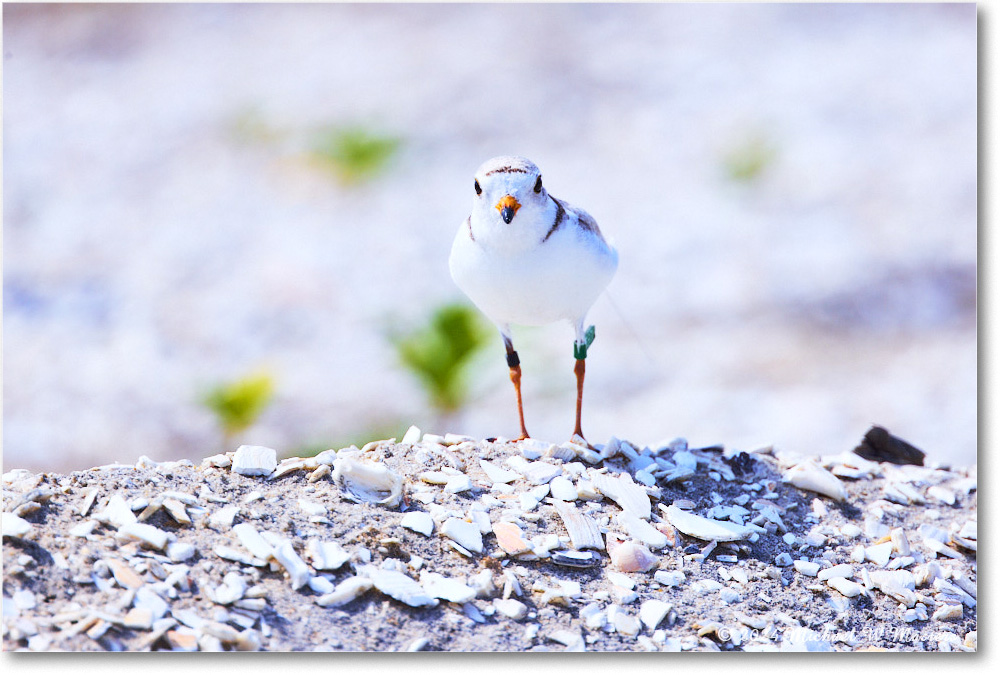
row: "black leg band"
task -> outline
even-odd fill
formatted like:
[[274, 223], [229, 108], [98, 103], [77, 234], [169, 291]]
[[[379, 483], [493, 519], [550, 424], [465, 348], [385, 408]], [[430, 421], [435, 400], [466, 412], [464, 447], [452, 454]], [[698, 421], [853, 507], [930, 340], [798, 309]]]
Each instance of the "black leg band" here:
[[512, 350], [507, 352], [507, 363], [509, 368], [513, 368], [518, 367], [520, 363], [518, 355], [516, 351]]

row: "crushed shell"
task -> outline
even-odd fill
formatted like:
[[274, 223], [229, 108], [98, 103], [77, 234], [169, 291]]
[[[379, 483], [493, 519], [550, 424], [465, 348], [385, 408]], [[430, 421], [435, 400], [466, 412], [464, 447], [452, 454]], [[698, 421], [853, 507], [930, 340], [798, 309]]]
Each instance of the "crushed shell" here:
[[388, 468], [385, 464], [362, 462], [351, 457], [342, 457], [334, 461], [332, 479], [358, 500], [397, 508], [402, 498], [403, 486], [402, 476]]
[[659, 558], [651, 553], [643, 544], [632, 541], [627, 541], [615, 547], [610, 553], [611, 560], [614, 567], [623, 572], [646, 572], [658, 566]]
[[364, 573], [371, 581], [375, 588], [382, 593], [414, 607], [435, 605], [439, 602], [429, 595], [418, 582], [403, 573], [391, 570], [378, 569], [367, 566], [358, 572]]
[[784, 475], [782, 480], [804, 490], [812, 491], [831, 498], [837, 501], [844, 501], [847, 495], [846, 490], [840, 480], [830, 472], [811, 461], [806, 461], [792, 467]]
[[236, 451], [232, 459], [231, 471], [246, 476], [269, 476], [277, 466], [277, 452], [273, 449], [261, 446], [241, 445]]
[[651, 504], [649, 496], [643, 487], [636, 484], [630, 475], [626, 473], [615, 476], [605, 473], [591, 472], [591, 481], [596, 490], [618, 504], [624, 511], [628, 511], [645, 520], [651, 519]]
[[556, 510], [562, 520], [571, 540], [573, 547], [578, 550], [589, 549], [603, 550], [605, 546], [598, 524], [593, 518], [582, 513], [573, 502], [555, 500], [554, 505]]
[[684, 534], [707, 541], [735, 541], [748, 538], [756, 531], [752, 528], [738, 525], [728, 521], [720, 521], [703, 517], [683, 510], [674, 505], [671, 505], [664, 510], [668, 519], [675, 528]]
[[497, 540], [498, 545], [509, 555], [517, 555], [531, 551], [531, 544], [524, 539], [522, 530], [515, 524], [503, 521], [493, 523], [492, 528]]

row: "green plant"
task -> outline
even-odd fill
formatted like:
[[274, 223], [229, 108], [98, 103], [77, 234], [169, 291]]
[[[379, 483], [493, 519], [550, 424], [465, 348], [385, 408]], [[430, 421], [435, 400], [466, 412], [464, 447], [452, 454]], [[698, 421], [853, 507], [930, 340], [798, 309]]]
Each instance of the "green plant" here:
[[324, 165], [332, 169], [341, 180], [350, 183], [357, 183], [371, 178], [383, 171], [402, 143], [399, 138], [381, 135], [359, 126], [340, 127], [333, 125], [316, 133], [310, 145], [310, 155]]
[[215, 414], [224, 435], [226, 446], [237, 435], [251, 426], [271, 402], [274, 392], [273, 378], [268, 373], [258, 372], [233, 381], [220, 384], [209, 390], [202, 398], [202, 403]]
[[739, 182], [751, 182], [760, 176], [767, 167], [773, 163], [777, 155], [777, 150], [773, 142], [764, 133], [758, 133], [748, 137], [741, 143], [735, 146], [725, 155], [723, 162], [727, 175], [730, 179]]
[[491, 330], [475, 309], [463, 304], [449, 304], [440, 307], [434, 311], [428, 324], [405, 335], [392, 336], [392, 340], [401, 361], [422, 383], [434, 407], [444, 415], [451, 414], [463, 406], [467, 399], [466, 367], [470, 360], [488, 341]]

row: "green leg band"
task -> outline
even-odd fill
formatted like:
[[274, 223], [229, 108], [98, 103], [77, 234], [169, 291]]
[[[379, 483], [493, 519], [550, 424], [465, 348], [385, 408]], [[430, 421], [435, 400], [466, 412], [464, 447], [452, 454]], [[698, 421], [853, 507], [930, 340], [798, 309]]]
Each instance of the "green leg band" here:
[[587, 341], [583, 344], [574, 343], [574, 357], [578, 360], [586, 359], [588, 350], [595, 338], [595, 328], [592, 324], [585, 332], [585, 339]]

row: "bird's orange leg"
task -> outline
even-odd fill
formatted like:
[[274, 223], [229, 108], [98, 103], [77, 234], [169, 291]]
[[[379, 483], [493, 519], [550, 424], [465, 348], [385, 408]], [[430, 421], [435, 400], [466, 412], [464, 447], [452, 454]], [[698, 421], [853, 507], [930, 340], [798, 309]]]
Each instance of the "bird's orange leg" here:
[[583, 389], [585, 374], [585, 359], [576, 359], [574, 370], [576, 376], [577, 384], [576, 418], [573, 436], [574, 438], [578, 437], [586, 442], [581, 425], [582, 409]]
[[529, 434], [525, 426], [522, 401], [521, 386], [521, 371], [519, 358], [509, 338], [505, 335], [503, 335], [507, 356], [507, 360], [511, 381], [514, 385], [516, 396], [521, 435], [517, 440], [522, 440], [530, 438]]
[[517, 440], [523, 440], [530, 437], [526, 429], [524, 419], [522, 400], [521, 388], [520, 384], [521, 380], [521, 370], [519, 365], [510, 368], [510, 378], [515, 388], [519, 420], [521, 432], [521, 436]]

